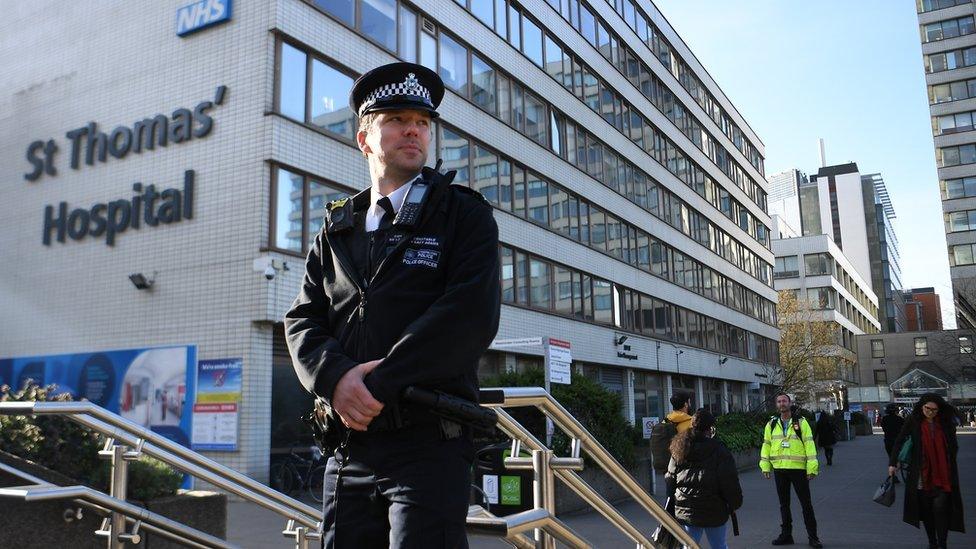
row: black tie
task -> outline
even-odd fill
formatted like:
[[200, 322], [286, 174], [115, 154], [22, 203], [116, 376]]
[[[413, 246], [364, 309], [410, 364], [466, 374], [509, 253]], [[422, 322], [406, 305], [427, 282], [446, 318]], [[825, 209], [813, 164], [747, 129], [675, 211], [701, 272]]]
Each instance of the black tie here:
[[392, 203], [388, 197], [383, 197], [376, 203], [385, 211], [380, 221], [378, 228], [379, 230], [389, 229], [392, 225], [395, 216], [395, 212]]

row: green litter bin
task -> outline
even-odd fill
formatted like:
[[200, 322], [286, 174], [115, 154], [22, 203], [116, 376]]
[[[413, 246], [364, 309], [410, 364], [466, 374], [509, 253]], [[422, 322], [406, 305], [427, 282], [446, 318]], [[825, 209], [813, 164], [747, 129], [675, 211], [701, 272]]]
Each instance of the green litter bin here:
[[[476, 453], [474, 481], [475, 486], [480, 489], [484, 496], [476, 499], [476, 503], [482, 504], [491, 513], [496, 516], [506, 516], [533, 508], [533, 486], [534, 474], [533, 470], [511, 470], [504, 467], [504, 459], [510, 455], [511, 443], [499, 443], [482, 448]], [[521, 457], [532, 457], [527, 451], [521, 451]]]

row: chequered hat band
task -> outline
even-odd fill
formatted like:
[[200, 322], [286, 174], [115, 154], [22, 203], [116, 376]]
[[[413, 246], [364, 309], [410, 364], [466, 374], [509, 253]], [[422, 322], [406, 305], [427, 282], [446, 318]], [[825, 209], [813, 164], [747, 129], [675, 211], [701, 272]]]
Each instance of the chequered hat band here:
[[421, 98], [429, 107], [433, 109], [433, 105], [430, 97], [430, 93], [428, 89], [420, 84], [412, 72], [403, 82], [384, 85], [371, 92], [364, 100], [359, 110], [360, 115], [377, 102], [397, 96], [408, 96]]

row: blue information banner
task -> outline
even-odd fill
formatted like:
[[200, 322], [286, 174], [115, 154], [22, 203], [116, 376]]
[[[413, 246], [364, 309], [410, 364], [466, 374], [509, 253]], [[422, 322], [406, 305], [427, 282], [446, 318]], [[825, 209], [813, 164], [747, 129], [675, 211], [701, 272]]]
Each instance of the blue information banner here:
[[0, 383], [19, 390], [27, 379], [32, 379], [40, 385], [57, 385], [57, 392], [69, 392], [76, 400], [85, 399], [185, 446], [189, 446], [193, 415], [191, 410], [196, 394], [197, 348], [190, 345], [27, 357], [0, 359]]

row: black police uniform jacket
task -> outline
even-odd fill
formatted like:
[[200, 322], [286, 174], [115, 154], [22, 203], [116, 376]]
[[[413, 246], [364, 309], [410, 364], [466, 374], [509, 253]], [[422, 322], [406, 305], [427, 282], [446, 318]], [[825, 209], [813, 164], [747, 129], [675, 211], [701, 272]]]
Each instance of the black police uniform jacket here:
[[357, 364], [383, 358], [383, 363], [363, 380], [374, 398], [386, 404], [396, 403], [403, 389], [410, 386], [439, 390], [477, 402], [477, 363], [497, 332], [500, 308], [498, 234], [490, 205], [476, 191], [450, 184], [455, 173], [442, 174], [425, 166], [422, 175], [431, 187], [415, 230], [393, 229], [402, 235], [368, 281], [354, 265], [348, 244], [352, 239], [349, 215], [369, 207], [370, 189], [364, 190], [342, 206], [330, 205], [326, 221], [309, 251], [301, 290], [284, 319], [287, 342], [298, 378], [306, 389], [330, 402], [340, 377]]

